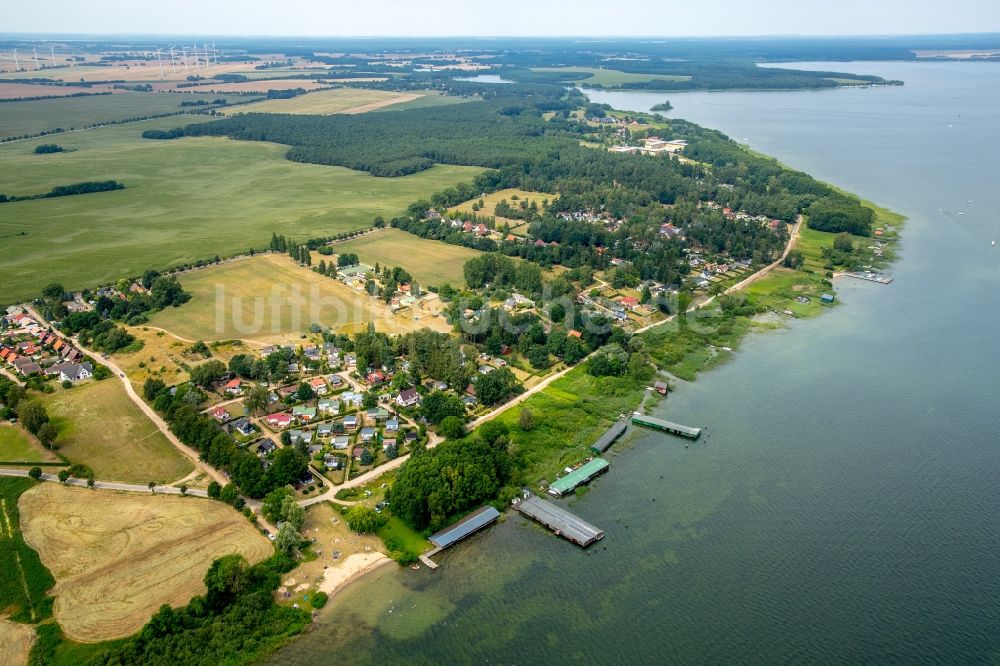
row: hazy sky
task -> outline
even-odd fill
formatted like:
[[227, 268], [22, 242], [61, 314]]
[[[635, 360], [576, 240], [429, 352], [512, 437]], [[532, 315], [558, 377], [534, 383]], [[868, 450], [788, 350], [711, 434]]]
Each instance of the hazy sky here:
[[1000, 32], [1000, 0], [702, 0], [350, 0], [49, 0], [30, 2], [14, 1], [3, 13], [2, 32], [115, 33], [235, 35], [384, 36], [524, 35], [687, 36], [796, 34], [805, 35], [900, 34], [969, 32]]

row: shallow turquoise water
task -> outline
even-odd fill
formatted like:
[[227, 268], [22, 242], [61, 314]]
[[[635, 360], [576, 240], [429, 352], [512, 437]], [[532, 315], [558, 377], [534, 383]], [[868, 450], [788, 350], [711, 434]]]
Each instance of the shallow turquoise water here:
[[856, 63], [823, 66], [906, 80], [903, 88], [785, 93], [591, 94], [619, 108], [645, 109], [669, 96], [676, 109], [670, 113], [723, 131], [789, 164], [910, 216], [892, 286], [847, 281], [837, 285], [841, 305], [817, 320], [794, 322], [787, 330], [750, 336], [729, 363], [682, 387], [660, 406], [661, 416], [708, 428], [708, 435], [688, 448], [680, 439], [640, 432], [611, 449], [611, 470], [568, 506], [609, 535], [586, 552], [515, 516], [439, 556], [438, 572], [385, 569], [339, 596], [314, 632], [274, 655], [272, 663], [566, 663], [996, 663], [1000, 656], [1000, 357], [996, 350], [1000, 328], [1000, 247], [989, 246], [1000, 234], [1000, 64]]

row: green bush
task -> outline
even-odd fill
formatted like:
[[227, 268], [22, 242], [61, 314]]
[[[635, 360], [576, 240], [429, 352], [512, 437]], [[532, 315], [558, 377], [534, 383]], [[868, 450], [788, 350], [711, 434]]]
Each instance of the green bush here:
[[326, 592], [318, 591], [310, 596], [310, 602], [314, 609], [319, 609], [325, 606], [328, 600], [328, 596]]

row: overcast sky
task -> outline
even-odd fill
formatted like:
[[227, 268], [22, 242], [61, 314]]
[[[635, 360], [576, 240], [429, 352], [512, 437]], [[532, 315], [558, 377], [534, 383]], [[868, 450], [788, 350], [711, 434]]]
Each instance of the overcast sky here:
[[575, 35], [630, 36], [665, 36], [917, 34], [967, 32], [1000, 32], [1000, 0], [687, 0], [342, 0], [49, 0], [29, 2], [15, 0], [3, 11], [2, 32], [189, 34], [223, 35], [382, 36], [552, 36]]

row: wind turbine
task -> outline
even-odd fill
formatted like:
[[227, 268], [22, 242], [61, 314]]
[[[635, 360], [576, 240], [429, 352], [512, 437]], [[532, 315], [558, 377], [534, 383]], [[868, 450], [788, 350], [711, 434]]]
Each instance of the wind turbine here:
[[189, 71], [188, 70], [188, 67], [187, 48], [185, 47], [181, 47], [182, 51], [183, 64], [185, 72]]
[[173, 46], [169, 47], [171, 67], [173, 73], [176, 73], [175, 54]]
[[56, 67], [56, 63], [54, 55], [54, 46], [50, 44], [50, 48], [51, 62], [53, 67]]
[[205, 60], [205, 65], [207, 68], [210, 64], [210, 58], [209, 54], [208, 45], [209, 44], [205, 43], [203, 45]]
[[212, 50], [213, 62], [218, 65], [217, 52], [215, 46], [214, 39], [212, 45]]
[[33, 47], [34, 60], [36, 65], [36, 70], [40, 69], [39, 61], [38, 59], [37, 52], [37, 48]]
[[13, 51], [13, 55], [15, 62], [15, 71], [19, 73], [20, 69], [19, 63], [17, 57], [17, 50], [16, 47]]
[[157, 49], [156, 54], [159, 66], [160, 78], [162, 79], [164, 76], [162, 60], [161, 53], [161, 49]]

